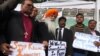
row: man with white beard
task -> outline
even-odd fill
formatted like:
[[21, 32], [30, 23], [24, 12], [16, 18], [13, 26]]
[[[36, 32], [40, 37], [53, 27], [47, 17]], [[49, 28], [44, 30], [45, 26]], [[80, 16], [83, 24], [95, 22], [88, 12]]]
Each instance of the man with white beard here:
[[38, 26], [39, 30], [39, 33], [41, 38], [41, 42], [45, 45], [46, 49], [46, 56], [47, 54], [48, 49], [47, 51], [48, 44], [48, 41], [51, 40], [55, 40], [55, 29], [56, 31], [55, 19], [57, 18], [58, 14], [58, 10], [54, 8], [50, 9], [48, 9], [44, 15], [43, 19], [42, 17], [42, 22], [39, 23], [39, 28]]
[[48, 31], [54, 34], [55, 36], [55, 31], [56, 27], [55, 22], [55, 18], [51, 19], [52, 18], [46, 18], [44, 21], [45, 23], [48, 27]]

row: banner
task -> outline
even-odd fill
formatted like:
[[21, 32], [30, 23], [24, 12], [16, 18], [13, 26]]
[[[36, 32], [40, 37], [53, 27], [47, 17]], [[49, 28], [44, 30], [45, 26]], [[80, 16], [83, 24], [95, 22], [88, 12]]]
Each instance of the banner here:
[[23, 42], [13, 41], [12, 40], [10, 45], [14, 48], [10, 49], [12, 50], [12, 54], [8, 56], [45, 56], [45, 53], [43, 44], [37, 43]]
[[95, 36], [88, 34], [77, 32], [75, 34], [76, 39], [75, 37], [75, 40], [73, 42], [73, 47], [76, 48], [86, 50], [95, 52], [99, 52], [99, 50], [100, 48], [98, 48], [94, 45], [94, 41], [99, 41], [100, 37], [99, 39], [99, 36]]
[[65, 56], [67, 46], [66, 42], [62, 41], [49, 40], [51, 41], [49, 41], [48, 52], [48, 56]]

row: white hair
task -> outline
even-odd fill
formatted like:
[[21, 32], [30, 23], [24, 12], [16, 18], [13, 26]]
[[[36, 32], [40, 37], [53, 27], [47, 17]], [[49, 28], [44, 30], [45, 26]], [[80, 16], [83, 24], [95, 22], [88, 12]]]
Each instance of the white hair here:
[[53, 33], [55, 35], [56, 26], [55, 21], [52, 21], [47, 18], [47, 19], [44, 20], [44, 21], [48, 27], [48, 31]]

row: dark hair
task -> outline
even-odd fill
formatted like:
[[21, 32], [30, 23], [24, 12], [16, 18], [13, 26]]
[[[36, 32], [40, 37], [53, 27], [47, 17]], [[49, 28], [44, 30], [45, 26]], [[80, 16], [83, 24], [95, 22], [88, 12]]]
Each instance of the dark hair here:
[[[26, 0], [22, 0], [21, 3], [24, 4]], [[33, 0], [28, 0], [31, 1], [33, 2]]]
[[84, 18], [84, 15], [82, 13], [78, 13], [76, 16], [76, 17], [80, 15]]
[[93, 21], [96, 23], [98, 22], [93, 19], [90, 20], [89, 20], [88, 24]]
[[63, 16], [59, 18], [58, 22], [59, 22], [63, 19], [64, 19], [66, 23], [66, 18]]

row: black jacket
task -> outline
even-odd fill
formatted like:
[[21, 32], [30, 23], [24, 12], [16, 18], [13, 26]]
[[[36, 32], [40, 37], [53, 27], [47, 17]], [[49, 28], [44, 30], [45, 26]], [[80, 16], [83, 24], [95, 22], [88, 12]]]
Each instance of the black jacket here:
[[55, 39], [55, 35], [51, 32], [48, 30], [48, 27], [45, 22], [39, 22], [38, 24], [39, 28], [38, 26], [39, 33], [39, 37], [41, 37], [41, 41], [40, 39], [41, 42], [45, 40], [46, 41], [50, 40], [54, 40]]
[[[62, 40], [61, 38], [61, 41], [65, 41], [67, 43], [66, 56], [71, 55], [73, 55], [73, 47], [72, 49], [73, 38], [74, 36], [72, 31], [66, 28], [64, 28]], [[56, 38], [58, 34], [58, 27], [56, 30]]]
[[0, 4], [0, 44], [5, 41], [4, 37], [5, 27], [7, 22], [10, 18], [11, 14], [10, 16], [11, 11], [13, 11], [15, 7], [16, 7], [20, 0], [6, 0], [4, 3]]
[[[24, 37], [23, 39], [24, 35], [24, 31], [25, 32], [23, 25], [22, 17], [20, 12], [14, 11], [11, 13], [11, 16], [9, 20], [8, 19], [5, 29], [6, 27], [5, 32], [5, 38], [8, 43], [10, 43], [10, 41], [24, 41]], [[35, 33], [36, 29], [35, 31], [36, 27], [35, 29], [35, 22], [34, 24], [35, 21], [31, 19], [32, 21], [33, 28], [32, 26], [33, 30], [32, 28], [32, 36], [30, 41], [33, 42], [37, 42], [38, 40]]]

